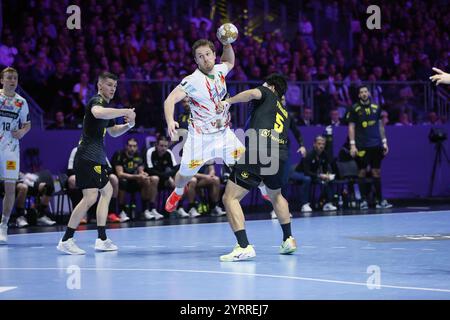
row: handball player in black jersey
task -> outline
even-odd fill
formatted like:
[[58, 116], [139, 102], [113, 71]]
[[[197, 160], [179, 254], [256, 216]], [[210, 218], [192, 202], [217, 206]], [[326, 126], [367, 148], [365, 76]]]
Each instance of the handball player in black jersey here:
[[[113, 190], [108, 178], [104, 137], [107, 131], [113, 137], [117, 137], [123, 134], [135, 125], [135, 114], [134, 109], [117, 109], [109, 107], [109, 103], [114, 96], [117, 85], [117, 75], [105, 72], [98, 77], [98, 93], [91, 98], [87, 104], [84, 118], [82, 135], [74, 161], [74, 168], [77, 187], [82, 190], [83, 198], [73, 210], [65, 234], [58, 244], [57, 249], [65, 253], [77, 255], [85, 254], [85, 251], [78, 247], [73, 240], [74, 233], [81, 220], [86, 214], [89, 208], [94, 205], [100, 191], [100, 197], [97, 208], [97, 221], [98, 237], [95, 243], [95, 251], [114, 251], [118, 249], [106, 235], [105, 228], [109, 204]], [[124, 117], [125, 124], [116, 124], [114, 119]]]
[[271, 201], [283, 231], [283, 240], [280, 250], [280, 254], [290, 254], [296, 250], [296, 243], [291, 233], [291, 221], [288, 203], [281, 193], [281, 188], [284, 183], [283, 175], [285, 166], [289, 156], [288, 145], [288, 136], [290, 116], [280, 100], [287, 90], [287, 82], [281, 74], [270, 74], [263, 85], [240, 93], [235, 96], [225, 100], [224, 104], [244, 103], [252, 101], [254, 107], [250, 117], [246, 136], [252, 136], [257, 138], [247, 139], [245, 154], [234, 167], [226, 186], [223, 202], [225, 206], [229, 222], [238, 242], [232, 252], [220, 257], [220, 261], [237, 261], [250, 259], [256, 256], [253, 246], [249, 244], [245, 229], [245, 220], [240, 201], [252, 188], [257, 188], [262, 182], [266, 187], [267, 193]]

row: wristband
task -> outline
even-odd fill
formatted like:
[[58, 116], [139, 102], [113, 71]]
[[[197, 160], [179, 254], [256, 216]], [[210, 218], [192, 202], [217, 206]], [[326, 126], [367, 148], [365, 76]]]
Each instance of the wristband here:
[[355, 140], [350, 140], [350, 145], [355, 145]]
[[382, 139], [382, 143], [385, 144], [387, 144], [387, 139], [385, 138], [386, 139]]

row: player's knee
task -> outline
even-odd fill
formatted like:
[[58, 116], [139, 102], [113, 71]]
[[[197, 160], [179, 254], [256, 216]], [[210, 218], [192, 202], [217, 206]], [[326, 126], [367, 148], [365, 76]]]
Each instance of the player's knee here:
[[85, 195], [84, 198], [85, 201], [87, 206], [90, 207], [94, 205], [96, 203], [97, 199], [97, 193], [92, 193]]
[[19, 183], [17, 186], [17, 190], [18, 194], [26, 194], [28, 190], [28, 186], [27, 185], [23, 183]]
[[117, 186], [119, 182], [118, 177], [116, 175], [112, 174], [109, 175], [109, 179], [110, 183], [114, 186]]
[[371, 172], [373, 177], [376, 178], [380, 178], [381, 174], [381, 173], [380, 169], [372, 169]]
[[190, 181], [189, 180], [189, 184], [190, 186], [194, 186], [198, 183], [198, 179], [196, 177], [192, 177]]

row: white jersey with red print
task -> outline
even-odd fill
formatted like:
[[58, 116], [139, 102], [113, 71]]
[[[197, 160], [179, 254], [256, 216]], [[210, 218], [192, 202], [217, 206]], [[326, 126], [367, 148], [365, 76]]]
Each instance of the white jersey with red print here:
[[12, 97], [5, 96], [1, 90], [0, 92], [0, 179], [14, 180], [18, 180], [20, 155], [19, 144], [19, 140], [12, 136], [11, 132], [20, 129], [20, 124], [23, 124], [29, 121], [29, 111], [27, 102], [24, 98], [17, 94]]
[[226, 63], [216, 64], [213, 69], [210, 75], [206, 75], [198, 69], [190, 75], [184, 78], [179, 85], [189, 98], [191, 117], [189, 127], [189, 131], [199, 133], [212, 133], [224, 130], [230, 126], [230, 121], [231, 117], [228, 108], [219, 113], [217, 110], [219, 102], [226, 96], [227, 90], [225, 78], [229, 71]]

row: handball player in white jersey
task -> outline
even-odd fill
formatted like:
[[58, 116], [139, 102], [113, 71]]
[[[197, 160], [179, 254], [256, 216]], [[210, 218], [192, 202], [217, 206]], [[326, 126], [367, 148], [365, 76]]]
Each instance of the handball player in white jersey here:
[[0, 81], [2, 85], [0, 92], [0, 180], [4, 180], [5, 184], [5, 194], [3, 201], [0, 228], [0, 244], [7, 244], [7, 232], [9, 219], [15, 202], [15, 194], [16, 182], [19, 178], [20, 162], [20, 157], [19, 140], [30, 130], [31, 126], [28, 104], [25, 99], [15, 92], [18, 85], [18, 73], [14, 68], [8, 67], [0, 71]]
[[230, 129], [230, 114], [228, 109], [224, 109], [220, 101], [225, 98], [227, 91], [225, 78], [234, 66], [235, 58], [233, 47], [229, 44], [224, 45], [220, 64], [215, 64], [216, 58], [214, 43], [205, 39], [200, 39], [193, 44], [192, 51], [196, 63], [198, 67], [192, 74], [184, 78], [181, 82], [169, 95], [164, 103], [165, 118], [167, 123], [169, 136], [173, 139], [177, 132], [178, 124], [174, 119], [174, 105], [188, 96], [191, 111], [188, 130], [188, 136], [183, 151], [180, 168], [175, 178], [176, 187], [167, 200], [165, 206], [166, 212], [173, 212], [182, 196], [186, 185], [206, 161], [216, 158], [221, 158], [228, 165], [234, 164], [245, 151], [244, 146]]

